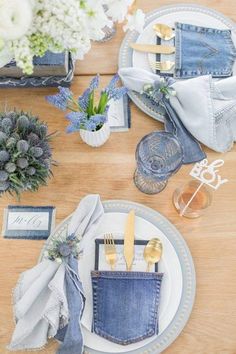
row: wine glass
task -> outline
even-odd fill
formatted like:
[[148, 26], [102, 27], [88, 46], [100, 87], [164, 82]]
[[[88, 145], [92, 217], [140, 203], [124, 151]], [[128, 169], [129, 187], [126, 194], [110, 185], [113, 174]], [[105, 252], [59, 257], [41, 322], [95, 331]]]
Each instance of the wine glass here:
[[144, 136], [139, 143], [136, 150], [136, 157], [137, 167], [134, 176], [134, 182], [139, 190], [147, 194], [155, 194], [161, 192], [166, 186], [169, 178], [178, 171], [182, 164], [183, 158], [183, 152], [180, 144], [173, 134], [163, 131], [156, 131]]

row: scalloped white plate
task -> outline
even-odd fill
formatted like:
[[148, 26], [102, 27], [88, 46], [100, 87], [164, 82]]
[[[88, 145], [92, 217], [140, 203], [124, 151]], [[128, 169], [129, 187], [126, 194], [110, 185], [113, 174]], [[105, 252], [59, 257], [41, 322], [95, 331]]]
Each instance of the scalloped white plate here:
[[[88, 243], [84, 243], [83, 258], [80, 262], [79, 267], [80, 276], [84, 287], [87, 303], [82, 322], [83, 324], [83, 331], [86, 349], [85, 352], [91, 354], [104, 354], [121, 353], [138, 354], [151, 353], [156, 354], [162, 352], [179, 334], [185, 325], [192, 310], [195, 294], [195, 287], [196, 283], [194, 266], [191, 255], [184, 240], [178, 231], [167, 219], [157, 212], [140, 204], [127, 201], [118, 200], [103, 202], [105, 214], [94, 238], [100, 238], [104, 233], [113, 232], [115, 236], [123, 232], [127, 214], [131, 209], [135, 209], [136, 219], [136, 225], [135, 234], [137, 239], [149, 239], [157, 235], [162, 240], [164, 252], [159, 265], [159, 270], [165, 272], [161, 294], [162, 298], [160, 306], [160, 334], [144, 341], [127, 346], [123, 346], [112, 343], [90, 332], [92, 312], [92, 297], [90, 281], [90, 271], [94, 266], [94, 240]], [[64, 238], [67, 233], [67, 229], [71, 216], [68, 216], [56, 229], [46, 242], [41, 255], [43, 257], [44, 250], [47, 244], [53, 239]]]
[[[146, 15], [146, 19], [145, 28], [142, 34], [140, 35], [135, 31], [129, 31], [122, 42], [119, 55], [119, 68], [134, 66], [150, 70], [148, 58], [148, 54], [140, 52], [134, 51], [128, 45], [133, 42], [144, 43], [153, 43], [153, 32], [152, 27], [155, 22], [164, 23], [172, 27], [176, 21], [186, 23], [194, 24], [202, 26], [219, 28], [220, 29], [230, 29], [232, 32], [232, 37], [236, 46], [236, 26], [233, 21], [222, 14], [209, 8], [192, 4], [181, 4], [178, 5], [162, 7]], [[129, 95], [132, 101], [144, 112], [155, 119], [163, 122], [165, 113], [162, 107], [155, 105], [146, 97], [135, 92], [130, 92]], [[235, 62], [234, 71], [234, 76], [236, 73], [236, 64]]]

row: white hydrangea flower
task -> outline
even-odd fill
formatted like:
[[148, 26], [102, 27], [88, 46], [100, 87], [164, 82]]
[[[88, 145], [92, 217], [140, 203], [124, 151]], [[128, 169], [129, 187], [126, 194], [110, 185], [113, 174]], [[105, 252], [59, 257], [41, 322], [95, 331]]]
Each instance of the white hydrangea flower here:
[[132, 15], [129, 14], [126, 16], [127, 20], [127, 24], [124, 26], [123, 27], [124, 31], [131, 30], [135, 30], [140, 33], [142, 33], [144, 28], [145, 22], [145, 16], [144, 12], [140, 9], [137, 9], [135, 13]]
[[4, 40], [14, 40], [20, 38], [27, 32], [30, 27], [32, 22], [33, 12], [31, 0], [0, 0], [0, 37]]
[[9, 47], [6, 45], [5, 45], [4, 41], [1, 41], [0, 39], [0, 68], [4, 66], [10, 62], [13, 58], [13, 54]]
[[132, 4], [135, 1], [133, 0], [104, 0], [104, 4], [106, 5], [108, 9], [107, 11], [107, 15], [111, 18], [113, 22], [123, 22], [127, 14], [129, 8]]
[[104, 31], [102, 30], [105, 26], [110, 28], [113, 26], [113, 22], [108, 18], [105, 12], [104, 5], [103, 7], [102, 3], [96, 0], [89, 0], [88, 3], [89, 8], [87, 12], [86, 13], [87, 17], [86, 19], [89, 30], [89, 35], [92, 40], [101, 40], [104, 36]]

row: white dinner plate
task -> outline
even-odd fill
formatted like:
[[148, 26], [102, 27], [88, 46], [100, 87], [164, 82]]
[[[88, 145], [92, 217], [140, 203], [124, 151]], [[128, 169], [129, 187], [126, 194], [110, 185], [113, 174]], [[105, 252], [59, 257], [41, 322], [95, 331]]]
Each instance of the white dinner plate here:
[[[160, 319], [159, 326], [160, 334], [166, 329], [174, 317], [178, 308], [181, 299], [182, 291], [182, 275], [181, 266], [177, 255], [173, 247], [168, 239], [160, 229], [142, 217], [136, 216], [135, 221], [135, 238], [138, 240], [149, 240], [157, 236], [163, 243], [163, 255], [159, 264], [159, 271], [164, 273], [163, 281], [162, 285], [159, 318]], [[105, 233], [113, 233], [115, 238], [120, 238], [124, 231], [127, 217], [127, 213], [111, 212], [113, 213], [106, 213], [102, 219], [100, 225], [94, 238], [85, 244], [84, 242], [83, 256], [79, 262], [79, 272], [85, 293], [86, 299], [85, 309], [82, 320], [82, 324], [90, 331], [92, 326], [93, 306], [92, 302], [91, 271], [94, 270], [95, 248], [95, 238], [103, 238]], [[122, 353], [139, 348], [153, 340], [151, 337], [145, 341], [125, 346], [115, 344], [95, 335], [91, 332], [89, 336], [88, 333], [85, 338], [85, 344], [96, 350], [103, 349], [103, 351], [108, 353], [113, 352]], [[142, 271], [146, 271], [145, 267]], [[97, 341], [99, 338], [99, 344]]]
[[[149, 54], [131, 50], [129, 45], [133, 42], [142, 43], [155, 43], [155, 38], [153, 28], [153, 24], [158, 23], [163, 23], [168, 25], [174, 27], [175, 22], [187, 23], [197, 25], [222, 29], [230, 29], [232, 32], [232, 38], [235, 45], [236, 45], [236, 26], [234, 22], [222, 14], [209, 8], [192, 4], [183, 4], [179, 5], [173, 5], [160, 8], [146, 15], [146, 19], [144, 31], [140, 35], [135, 31], [129, 31], [125, 37], [120, 48], [119, 63], [119, 68], [135, 66], [151, 71], [148, 58]], [[161, 107], [157, 107], [157, 105], [152, 104], [150, 100], [143, 95], [134, 92], [130, 92], [129, 95], [132, 100], [139, 108], [152, 117], [163, 122], [165, 112]], [[235, 62], [233, 73], [234, 76], [236, 73], [236, 64]], [[151, 57], [155, 59], [155, 56]]]
[[[172, 224], [161, 215], [153, 210], [142, 205], [126, 201], [108, 201], [103, 203], [105, 214], [102, 219], [96, 233], [93, 238], [83, 243], [83, 255], [79, 262], [79, 273], [84, 288], [86, 299], [86, 305], [82, 320], [82, 327], [86, 349], [85, 353], [102, 354], [122, 353], [137, 354], [145, 354], [147, 349], [149, 353], [157, 354], [166, 348], [178, 335], [183, 328], [191, 312], [195, 294], [195, 274], [194, 267], [190, 253], [182, 237]], [[95, 251], [95, 238], [103, 238], [104, 234], [112, 232], [115, 238], [119, 238], [123, 235], [127, 214], [131, 209], [135, 209], [135, 238], [141, 240], [148, 240], [153, 237], [159, 237], [163, 244], [163, 255], [159, 264], [159, 271], [164, 273], [163, 281], [161, 291], [161, 297], [159, 318], [160, 322], [160, 331], [158, 335], [140, 342], [126, 346], [122, 346], [108, 341], [91, 332], [92, 314], [92, 294], [90, 272], [94, 269]], [[64, 238], [67, 233], [67, 228], [71, 218], [71, 215], [61, 223], [47, 241], [44, 248], [53, 239]]]

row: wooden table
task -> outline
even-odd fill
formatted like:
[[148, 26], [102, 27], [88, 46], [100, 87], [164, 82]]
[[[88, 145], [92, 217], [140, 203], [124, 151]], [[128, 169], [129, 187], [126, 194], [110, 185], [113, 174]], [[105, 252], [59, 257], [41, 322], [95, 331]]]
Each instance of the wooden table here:
[[[51, 131], [59, 130], [61, 135], [53, 141], [54, 157], [60, 164], [53, 170], [55, 177], [49, 181], [48, 187], [42, 187], [37, 194], [23, 193], [20, 205], [55, 205], [57, 209], [57, 224], [74, 210], [81, 198], [89, 193], [99, 193], [103, 200], [118, 198], [142, 203], [157, 210], [169, 219], [181, 232], [189, 247], [195, 263], [197, 279], [197, 294], [192, 314], [188, 323], [179, 337], [164, 353], [169, 354], [236, 354], [236, 198], [236, 147], [223, 156], [206, 149], [209, 159], [212, 160], [221, 157], [226, 161], [220, 173], [230, 181], [215, 192], [213, 203], [203, 217], [195, 220], [180, 218], [172, 205], [172, 195], [175, 188], [188, 180], [191, 166], [184, 166], [169, 182], [165, 190], [158, 195], [150, 196], [140, 193], [134, 185], [132, 178], [135, 166], [134, 154], [137, 143], [145, 134], [157, 129], [162, 129], [162, 125], [146, 115], [132, 104], [132, 127], [129, 132], [113, 134], [107, 143], [99, 149], [93, 149], [81, 142], [78, 134], [66, 135], [65, 130], [67, 123], [62, 114], [45, 102], [45, 95], [55, 93], [55, 89], [43, 88], [39, 89], [7, 89], [0, 92], [2, 104], [6, 101], [9, 107], [17, 107], [24, 110], [30, 110], [47, 122]], [[10, 339], [14, 326], [12, 317], [11, 294], [20, 273], [36, 264], [43, 242], [38, 241], [7, 240], [0, 238], [0, 260], [1, 264], [0, 281], [0, 354], [9, 353], [5, 348]], [[115, 38], [109, 42], [102, 44], [94, 44], [92, 49], [83, 62], [78, 62], [72, 88], [79, 95], [88, 85], [92, 74], [101, 72], [103, 84], [107, 83], [117, 69], [117, 54], [124, 34], [120, 28]], [[218, 10], [236, 20], [236, 0], [202, 0], [194, 3], [205, 5]], [[158, 6], [179, 3], [174, 0], [170, 1], [140, 0], [137, 4], [147, 12]], [[3, 209], [10, 204], [20, 204], [8, 195], [0, 199], [0, 218], [2, 221]], [[46, 353], [54, 353], [57, 343], [51, 343], [41, 352]]]

